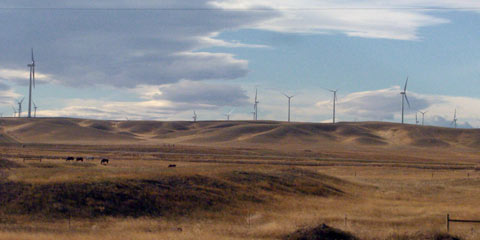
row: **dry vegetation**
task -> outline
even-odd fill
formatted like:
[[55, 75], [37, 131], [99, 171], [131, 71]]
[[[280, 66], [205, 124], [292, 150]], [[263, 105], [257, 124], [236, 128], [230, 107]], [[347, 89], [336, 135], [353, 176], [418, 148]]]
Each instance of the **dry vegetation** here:
[[[385, 123], [345, 123], [334, 126], [327, 124], [290, 124], [274, 122], [134, 122], [99, 121], [72, 119], [10, 119], [0, 122], [0, 239], [255, 239], [294, 239], [295, 233], [308, 233], [310, 237], [322, 231], [315, 227], [324, 224], [349, 233], [361, 240], [452, 239], [441, 234], [445, 231], [445, 216], [448, 212], [454, 218], [480, 219], [480, 172], [476, 171], [480, 133], [475, 130], [458, 130], [428, 127], [407, 126]], [[480, 239], [480, 226], [468, 224], [451, 223], [451, 232], [463, 239]], [[97, 160], [80, 163], [65, 163], [65, 156], [94, 156]], [[111, 158], [109, 166], [100, 166], [99, 157]], [[24, 162], [23, 157], [42, 157], [42, 162], [31, 160]], [[177, 164], [176, 168], [168, 168], [168, 164]]]

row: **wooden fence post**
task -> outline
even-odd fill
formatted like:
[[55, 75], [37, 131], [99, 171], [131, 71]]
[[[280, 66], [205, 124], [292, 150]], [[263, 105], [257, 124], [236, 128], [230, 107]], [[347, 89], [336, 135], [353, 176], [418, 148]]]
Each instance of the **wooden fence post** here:
[[450, 220], [448, 212], [446, 218], [446, 222], [447, 234], [449, 231], [449, 224]]

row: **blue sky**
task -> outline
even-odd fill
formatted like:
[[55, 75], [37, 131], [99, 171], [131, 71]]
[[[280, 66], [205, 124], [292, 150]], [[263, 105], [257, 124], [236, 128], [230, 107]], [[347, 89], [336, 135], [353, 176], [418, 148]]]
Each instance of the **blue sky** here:
[[480, 90], [480, 4], [473, 1], [444, 1], [411, 0], [394, 3], [369, 0], [355, 1], [252, 1], [244, 0], [161, 1], [104, 1], [100, 3], [41, 1], [7, 1], [0, 3], [0, 21], [9, 23], [0, 25], [0, 111], [5, 116], [12, 116], [16, 100], [27, 95], [28, 69], [30, 47], [34, 47], [37, 64], [38, 84], [34, 92], [34, 100], [39, 107], [38, 116], [53, 117], [65, 116], [104, 119], [127, 119], [190, 120], [194, 109], [202, 120], [225, 119], [224, 114], [234, 109], [231, 119], [252, 119], [254, 88], [259, 90], [259, 119], [286, 120], [287, 100], [281, 92], [297, 95], [292, 99], [292, 121], [330, 122], [332, 106], [331, 95], [325, 88], [339, 89], [337, 119], [345, 121], [400, 121], [400, 87], [409, 75], [409, 98], [412, 104], [406, 115], [408, 123], [415, 123], [415, 112], [427, 111], [426, 124], [449, 126], [456, 107], [461, 127], [480, 127], [480, 99], [477, 95]]

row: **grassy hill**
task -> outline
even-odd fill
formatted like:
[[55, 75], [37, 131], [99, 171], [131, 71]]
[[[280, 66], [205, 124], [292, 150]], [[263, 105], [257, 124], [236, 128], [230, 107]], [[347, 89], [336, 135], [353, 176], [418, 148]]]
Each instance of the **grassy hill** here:
[[380, 147], [405, 146], [425, 148], [435, 147], [444, 148], [454, 147], [471, 148], [478, 148], [480, 144], [480, 130], [474, 129], [458, 129], [379, 122], [364, 122], [329, 124], [317, 123], [290, 123], [270, 121], [203, 121], [194, 123], [185, 121], [166, 122], [152, 121], [110, 121], [58, 118], [45, 118], [31, 119], [5, 118], [0, 121], [0, 142], [9, 143], [13, 142], [30, 143], [100, 144], [104, 143], [112, 145], [133, 143], [138, 144], [166, 144], [216, 145], [220, 143], [239, 146], [263, 146], [274, 145], [315, 147], [319, 145], [338, 145]]

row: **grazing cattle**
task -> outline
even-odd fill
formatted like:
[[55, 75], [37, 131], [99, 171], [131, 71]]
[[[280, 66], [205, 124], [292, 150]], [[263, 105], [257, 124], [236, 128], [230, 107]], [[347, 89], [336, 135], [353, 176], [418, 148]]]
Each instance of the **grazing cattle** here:
[[82, 163], [84, 161], [83, 157], [77, 157], [76, 160], [77, 162], [81, 161]]
[[72, 156], [66, 158], [67, 163], [69, 161], [74, 161], [74, 157], [70, 157]]
[[176, 167], [176, 164], [171, 164], [167, 166], [170, 168]]
[[106, 158], [102, 159], [100, 163], [102, 164], [100, 165], [107, 165], [109, 163], [109, 159], [104, 159]]

